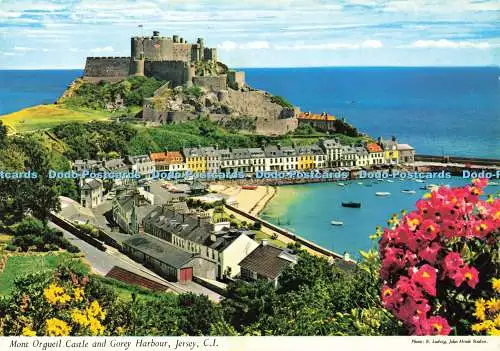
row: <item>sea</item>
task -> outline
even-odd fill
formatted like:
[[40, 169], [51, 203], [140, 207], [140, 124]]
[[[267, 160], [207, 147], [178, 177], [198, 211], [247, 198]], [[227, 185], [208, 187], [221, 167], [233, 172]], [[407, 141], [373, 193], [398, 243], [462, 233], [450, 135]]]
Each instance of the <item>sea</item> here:
[[[413, 145], [419, 154], [446, 155], [491, 158], [500, 158], [500, 67], [440, 68], [424, 67], [325, 67], [321, 68], [257, 68], [245, 69], [247, 82], [252, 86], [284, 97], [304, 111], [328, 112], [346, 120], [363, 132], [375, 137], [382, 136], [387, 139], [395, 135], [399, 141]], [[44, 103], [53, 103], [62, 93], [71, 81], [82, 74], [82, 70], [48, 70], [14, 71], [0, 70], [0, 115], [16, 111], [25, 107]]]
[[[500, 67], [435, 68], [381, 67], [325, 67], [321, 68], [287, 68], [277, 69], [257, 68], [245, 69], [247, 82], [252, 86], [284, 97], [304, 111], [327, 112], [345, 119], [363, 132], [375, 137], [382, 136], [386, 138], [396, 136], [399, 141], [413, 145], [419, 154], [446, 155], [500, 159]], [[423, 193], [422, 184], [411, 181], [368, 181], [363, 184], [348, 181], [344, 187], [330, 183], [279, 187], [278, 195], [262, 211], [262, 217], [338, 253], [348, 252], [357, 258], [359, 250], [369, 249], [372, 244], [368, 238], [378, 224], [384, 226], [389, 216], [403, 209], [411, 210]], [[0, 116], [32, 105], [53, 103], [75, 78], [82, 75], [82, 70], [0, 71]], [[442, 181], [434, 180], [428, 181], [436, 184], [463, 185], [471, 180], [460, 178], [453, 178]], [[341, 201], [361, 201], [361, 209], [342, 208]], [[377, 191], [391, 192], [389, 197], [374, 196]], [[344, 226], [331, 226], [330, 220], [344, 221]], [[404, 189], [415, 190], [416, 194], [401, 193]]]
[[[471, 179], [460, 177], [453, 177], [449, 179], [429, 179], [424, 183], [419, 183], [412, 180], [403, 180], [393, 179], [380, 181], [376, 180], [361, 180], [342, 182], [343, 186], [333, 183], [320, 183], [300, 185], [288, 185], [278, 187], [278, 193], [266, 206], [259, 216], [274, 224], [278, 225], [339, 254], [348, 253], [354, 258], [359, 258], [359, 250], [368, 250], [376, 244], [370, 240], [369, 236], [375, 233], [377, 226], [387, 227], [387, 221], [394, 214], [400, 214], [402, 210], [414, 211], [416, 201], [430, 191], [421, 188], [431, 184], [442, 186], [460, 187], [470, 183]], [[360, 208], [354, 208], [342, 207], [341, 203], [350, 201], [362, 203]], [[493, 185], [487, 186], [485, 192], [494, 194], [500, 190], [496, 180]], [[344, 222], [342, 226], [331, 225], [331, 221], [339, 221]], [[377, 196], [376, 192], [389, 192], [389, 196]], [[415, 193], [401, 192], [412, 189]]]

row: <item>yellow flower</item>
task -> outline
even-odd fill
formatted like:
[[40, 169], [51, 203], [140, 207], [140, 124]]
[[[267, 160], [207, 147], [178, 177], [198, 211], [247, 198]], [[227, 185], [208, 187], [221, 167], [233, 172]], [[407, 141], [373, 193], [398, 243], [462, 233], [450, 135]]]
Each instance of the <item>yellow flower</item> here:
[[124, 335], [125, 334], [125, 330], [124, 328], [120, 326], [121, 327], [117, 327], [116, 330], [116, 334], [120, 336]]
[[475, 301], [475, 311], [473, 315], [478, 319], [482, 321], [483, 321], [486, 319], [485, 308], [485, 300], [481, 298]]
[[81, 325], [79, 326], [85, 327], [89, 325], [89, 321], [86, 314], [79, 311], [75, 309], [73, 309], [71, 313], [71, 318], [75, 323]]
[[64, 288], [60, 287], [56, 284], [52, 282], [48, 288], [44, 289], [44, 295], [47, 301], [51, 304], [55, 304], [59, 303], [63, 304], [70, 301], [71, 297], [67, 294], [65, 292]]
[[493, 278], [492, 282], [492, 286], [495, 291], [500, 293], [500, 278]]
[[28, 327], [24, 327], [22, 331], [22, 336], [36, 336], [36, 332], [32, 330], [32, 329]]
[[73, 294], [74, 292], [74, 298], [76, 302], [80, 302], [83, 301], [84, 291], [82, 288], [75, 288]]
[[100, 322], [100, 321], [94, 318], [90, 318], [90, 324], [89, 328], [92, 335], [103, 335], [104, 331], [104, 327]]
[[51, 336], [66, 336], [70, 333], [72, 328], [64, 321], [60, 320], [56, 318], [53, 318], [46, 321], [46, 335]]
[[500, 327], [500, 313], [498, 313], [495, 315], [494, 322], [494, 323], [496, 327]]
[[494, 327], [490, 329], [487, 334], [491, 336], [500, 336], [500, 329], [494, 328]]
[[89, 318], [90, 320], [90, 317], [98, 318], [104, 321], [106, 314], [101, 308], [98, 302], [99, 301], [94, 300], [90, 305], [90, 306], [86, 308], [86, 311]]
[[500, 299], [494, 298], [492, 298], [486, 302], [486, 305], [489, 311], [494, 313], [500, 311]]

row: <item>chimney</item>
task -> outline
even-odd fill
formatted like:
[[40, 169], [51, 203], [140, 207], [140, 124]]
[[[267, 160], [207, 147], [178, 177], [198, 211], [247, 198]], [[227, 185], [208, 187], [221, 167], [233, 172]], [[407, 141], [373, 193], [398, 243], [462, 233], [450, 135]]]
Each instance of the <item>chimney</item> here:
[[268, 240], [265, 239], [261, 241], [261, 245], [264, 247], [268, 245]]
[[210, 236], [210, 240], [213, 244], [216, 240], [216, 235], [215, 234], [211, 234]]

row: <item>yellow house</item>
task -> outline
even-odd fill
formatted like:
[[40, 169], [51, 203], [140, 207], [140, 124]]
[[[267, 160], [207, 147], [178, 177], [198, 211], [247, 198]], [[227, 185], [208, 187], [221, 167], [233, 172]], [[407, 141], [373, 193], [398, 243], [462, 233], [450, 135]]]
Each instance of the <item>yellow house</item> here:
[[205, 172], [208, 170], [207, 163], [207, 157], [200, 149], [194, 148], [184, 148], [183, 153], [186, 161], [187, 169], [193, 172]]
[[311, 147], [305, 146], [300, 147], [296, 148], [297, 160], [297, 170], [305, 170], [314, 169], [315, 167], [315, 156], [313, 151]]
[[384, 140], [381, 138], [379, 138], [379, 145], [383, 148], [384, 152], [384, 160], [386, 164], [390, 164], [394, 165], [399, 163], [399, 152], [397, 146], [397, 142], [395, 137], [394, 137], [390, 140]]

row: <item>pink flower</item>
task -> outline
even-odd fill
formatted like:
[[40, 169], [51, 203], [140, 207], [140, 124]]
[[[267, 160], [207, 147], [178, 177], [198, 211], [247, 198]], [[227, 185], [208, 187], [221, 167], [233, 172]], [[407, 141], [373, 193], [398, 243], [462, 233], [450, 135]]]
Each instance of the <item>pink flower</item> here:
[[416, 283], [423, 288], [423, 290], [432, 296], [436, 296], [436, 270], [431, 265], [425, 264], [419, 269], [414, 268], [411, 272], [411, 277], [412, 281]]
[[428, 319], [428, 330], [429, 334], [434, 335], [448, 335], [451, 331], [451, 329], [449, 325], [447, 320], [445, 318], [437, 316], [433, 316]]
[[464, 266], [464, 262], [459, 253], [453, 252], [449, 252], [445, 257], [443, 261], [443, 267], [446, 273], [452, 273]]
[[437, 256], [442, 247], [439, 243], [435, 242], [434, 241], [431, 245], [424, 248], [419, 251], [419, 257], [425, 260], [431, 264], [435, 264], [436, 262]]
[[467, 283], [471, 288], [475, 288], [479, 281], [479, 272], [473, 267], [465, 266], [467, 267], [465, 267], [461, 269], [461, 273]]

